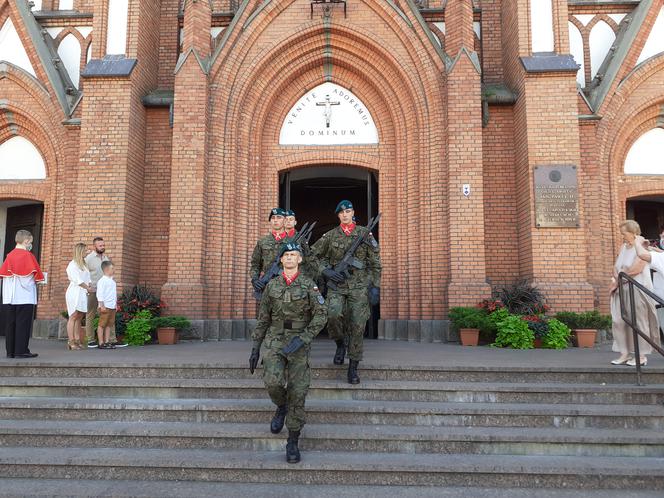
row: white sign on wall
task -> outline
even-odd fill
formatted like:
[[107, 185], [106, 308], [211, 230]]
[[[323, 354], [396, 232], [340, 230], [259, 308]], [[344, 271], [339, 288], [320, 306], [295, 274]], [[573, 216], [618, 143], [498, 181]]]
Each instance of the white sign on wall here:
[[359, 98], [347, 89], [333, 83], [326, 82], [307, 92], [290, 110], [284, 119], [280, 133], [279, 144], [284, 145], [337, 145], [378, 144], [378, 132], [373, 119], [368, 110]]

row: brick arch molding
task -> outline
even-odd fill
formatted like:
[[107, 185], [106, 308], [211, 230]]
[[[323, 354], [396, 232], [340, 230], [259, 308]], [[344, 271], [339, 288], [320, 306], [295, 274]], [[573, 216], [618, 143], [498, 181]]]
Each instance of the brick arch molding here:
[[[223, 255], [209, 273], [213, 281], [219, 279], [220, 285], [208, 291], [208, 309], [215, 310], [220, 317], [241, 318], [253, 316], [254, 308], [246, 283], [231, 276], [247, 274], [247, 263], [253, 243], [264, 230], [262, 213], [278, 199], [278, 171], [314, 164], [329, 163], [356, 165], [376, 169], [384, 179], [380, 199], [385, 222], [381, 231], [385, 270], [384, 317], [397, 318], [419, 313], [421, 295], [412, 282], [421, 281], [424, 267], [429, 281], [432, 277], [427, 259], [445, 228], [441, 226], [432, 239], [430, 231], [419, 230], [421, 220], [431, 219], [434, 204], [423, 202], [419, 186], [436, 189], [438, 210], [443, 202], [442, 185], [447, 174], [444, 151], [429, 145], [445, 134], [445, 78], [441, 62], [422, 64], [421, 58], [436, 55], [431, 47], [426, 51], [415, 51], [414, 37], [403, 33], [399, 21], [390, 18], [395, 30], [385, 35], [389, 40], [371, 40], [349, 22], [335, 22], [327, 39], [320, 23], [307, 23], [267, 50], [254, 47], [264, 29], [278, 18], [274, 8], [252, 21], [255, 25], [232, 41], [227, 39], [228, 53], [220, 53], [211, 73], [211, 100], [209, 124], [208, 216], [213, 219], [238, 206], [246, 207], [248, 220], [245, 232], [239, 237], [247, 243], [221, 239], [212, 250]], [[325, 81], [332, 81], [353, 91], [369, 109], [379, 130], [380, 144], [376, 146], [330, 147], [283, 147], [278, 145], [278, 135], [283, 118], [295, 101], [309, 89]], [[408, 246], [396, 239], [397, 206], [400, 215], [414, 230]], [[424, 255], [406, 269], [405, 256], [418, 243]], [[445, 282], [445, 262], [436, 262], [434, 281]], [[402, 52], [386, 51], [396, 42], [404, 44]], [[236, 255], [230, 264], [226, 261], [221, 272], [221, 259], [230, 254]], [[327, 40], [331, 49], [331, 58], [326, 58], [322, 50]], [[431, 318], [442, 316], [442, 299], [438, 309], [433, 309]], [[333, 64], [331, 74], [324, 72], [325, 63]], [[383, 7], [375, 7], [375, 12], [387, 15]], [[241, 123], [234, 127], [226, 123]]]

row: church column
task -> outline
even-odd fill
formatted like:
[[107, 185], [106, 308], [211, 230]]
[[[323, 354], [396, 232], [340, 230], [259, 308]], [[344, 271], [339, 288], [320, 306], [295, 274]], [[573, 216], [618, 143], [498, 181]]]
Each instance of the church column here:
[[445, 13], [447, 32], [445, 50], [453, 61], [448, 67], [447, 83], [448, 93], [448, 170], [449, 236], [450, 282], [448, 290], [449, 307], [473, 305], [490, 295], [490, 289], [486, 281], [486, 271], [484, 247], [484, 206], [483, 195], [481, 83], [479, 60], [474, 50], [473, 12], [471, 0], [448, 0]]
[[[572, 180], [581, 182], [576, 73], [577, 66], [569, 52], [567, 0], [520, 0], [503, 3], [503, 30], [505, 75], [509, 86], [516, 90], [517, 100], [514, 108], [517, 212], [519, 254], [515, 258], [519, 266], [519, 277], [531, 280], [550, 297], [548, 303], [555, 309], [579, 310], [593, 308], [593, 289], [588, 283], [582, 213], [578, 212], [580, 225], [569, 223], [565, 226], [551, 227], [537, 219], [535, 179], [536, 171], [538, 184], [554, 182], [556, 175], [548, 176], [550, 166], [566, 166], [561, 171]], [[578, 194], [583, 195], [583, 185], [579, 184]], [[578, 209], [583, 205], [579, 200]]]
[[208, 88], [206, 59], [210, 50], [211, 9], [209, 1], [187, 0], [184, 6], [184, 30], [183, 51], [176, 66], [174, 94], [171, 184], [171, 197], [168, 266], [168, 282], [162, 287], [162, 299], [167, 303], [169, 314], [184, 314], [191, 318], [198, 319], [205, 317], [205, 283], [204, 270], [205, 266], [206, 188]]

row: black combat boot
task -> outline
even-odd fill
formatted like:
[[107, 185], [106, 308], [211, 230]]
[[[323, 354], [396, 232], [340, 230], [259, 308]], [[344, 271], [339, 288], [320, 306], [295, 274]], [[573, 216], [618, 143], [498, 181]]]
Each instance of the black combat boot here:
[[345, 345], [343, 340], [336, 340], [337, 349], [334, 356], [333, 363], [336, 365], [343, 365], [346, 351]]
[[300, 431], [289, 431], [288, 442], [287, 441], [286, 453], [287, 463], [298, 463], [300, 460], [300, 452], [298, 446]]
[[357, 370], [359, 362], [355, 360], [349, 360], [348, 377], [348, 384], [360, 384], [360, 379]]
[[273, 417], [271, 422], [270, 429], [273, 434], [279, 434], [283, 428], [288, 409], [286, 404], [278, 407]]

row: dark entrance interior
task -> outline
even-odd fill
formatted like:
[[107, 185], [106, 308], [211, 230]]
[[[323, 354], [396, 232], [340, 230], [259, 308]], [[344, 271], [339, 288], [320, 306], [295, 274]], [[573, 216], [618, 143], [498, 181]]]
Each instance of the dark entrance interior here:
[[[363, 169], [338, 165], [338, 166], [308, 167], [282, 173], [280, 177], [280, 205], [296, 212], [299, 227], [308, 221], [318, 221], [311, 240], [312, 244], [326, 232], [337, 226], [339, 222], [334, 210], [339, 201], [346, 199], [353, 203], [358, 225], [366, 225], [369, 218], [378, 214], [378, 178], [376, 173]], [[365, 334], [372, 338], [377, 337], [377, 323], [379, 316], [379, 306], [375, 306]], [[375, 229], [372, 234], [379, 240], [379, 230]]]
[[643, 237], [652, 241], [659, 240], [659, 235], [664, 225], [664, 196], [636, 198], [627, 200], [627, 219], [632, 219], [638, 222], [641, 228]]
[[[38, 260], [40, 259], [43, 215], [43, 204], [28, 201], [15, 200], [0, 202], [0, 227], [5, 228], [0, 230], [0, 251], [2, 254], [2, 261], [6, 258], [7, 254], [13, 250], [15, 246], [15, 236], [18, 230], [29, 230], [33, 235], [33, 247], [32, 251]], [[5, 334], [4, 327], [0, 327], [0, 336]], [[0, 284], [0, 303], [2, 303], [2, 287]]]

